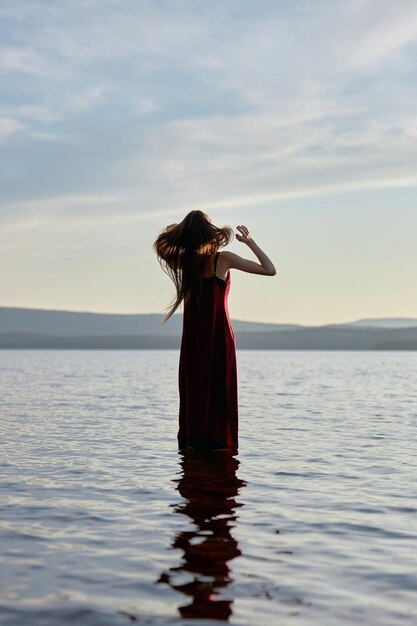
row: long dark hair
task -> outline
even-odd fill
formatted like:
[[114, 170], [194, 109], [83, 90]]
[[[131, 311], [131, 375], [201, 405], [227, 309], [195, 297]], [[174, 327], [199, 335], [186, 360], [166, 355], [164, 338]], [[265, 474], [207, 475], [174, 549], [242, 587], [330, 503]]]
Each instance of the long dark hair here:
[[201, 290], [201, 283], [204, 267], [208, 257], [217, 252], [219, 248], [228, 244], [233, 239], [233, 230], [228, 226], [220, 228], [212, 223], [206, 214], [199, 210], [193, 210], [178, 224], [161, 232], [153, 246], [162, 268], [170, 277], [174, 283], [176, 291], [176, 295], [171, 303], [167, 308], [167, 313], [163, 321], [168, 320], [185, 299], [192, 298], [198, 301]]

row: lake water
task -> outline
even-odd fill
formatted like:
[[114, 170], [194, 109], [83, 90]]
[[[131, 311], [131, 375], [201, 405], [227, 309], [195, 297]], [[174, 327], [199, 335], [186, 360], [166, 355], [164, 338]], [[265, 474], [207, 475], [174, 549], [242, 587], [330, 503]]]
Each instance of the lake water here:
[[178, 353], [167, 351], [0, 351], [1, 380], [0, 519], [0, 623], [9, 626], [56, 626], [73, 623], [81, 626], [219, 624], [219, 620], [242, 625], [396, 625], [417, 623], [417, 352], [238, 352], [240, 415], [240, 452], [179, 455], [176, 446]]

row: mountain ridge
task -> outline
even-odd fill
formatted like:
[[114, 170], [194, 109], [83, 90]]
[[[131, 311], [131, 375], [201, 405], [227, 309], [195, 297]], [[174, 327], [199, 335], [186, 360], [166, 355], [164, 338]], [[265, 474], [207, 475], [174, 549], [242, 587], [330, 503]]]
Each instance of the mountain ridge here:
[[[180, 314], [174, 315], [166, 324], [162, 324], [163, 315], [156, 313], [143, 314], [115, 313], [98, 313], [87, 311], [70, 311], [63, 309], [40, 309], [20, 307], [2, 307], [0, 309], [0, 333], [27, 332], [65, 336], [134, 334], [175, 335], [181, 334], [182, 318]], [[396, 328], [417, 327], [417, 318], [366, 318], [350, 322], [335, 324], [314, 325], [314, 326], [289, 323], [270, 323], [232, 319], [232, 325], [236, 332], [266, 332], [299, 330], [303, 328], [343, 328], [347, 327], [382, 328]]]
[[[112, 314], [40, 309], [27, 309], [15, 307], [0, 307], [0, 349], [179, 349], [181, 336], [182, 316], [177, 314], [165, 325], [160, 324], [164, 316], [158, 314]], [[232, 320], [239, 349], [288, 350], [417, 350], [417, 318], [373, 318], [342, 324], [329, 324], [321, 326], [304, 326], [293, 324], [272, 324]], [[411, 322], [413, 326], [400, 326]], [[380, 326], [391, 323], [395, 326]]]

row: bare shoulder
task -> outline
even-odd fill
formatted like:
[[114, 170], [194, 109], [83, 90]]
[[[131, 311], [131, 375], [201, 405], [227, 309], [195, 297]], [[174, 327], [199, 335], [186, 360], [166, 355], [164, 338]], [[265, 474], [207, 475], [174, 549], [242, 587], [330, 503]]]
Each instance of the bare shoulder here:
[[219, 276], [225, 276], [230, 269], [236, 269], [248, 273], [262, 275], [273, 275], [272, 272], [267, 269], [258, 262], [243, 257], [230, 251], [222, 251], [219, 255], [218, 262]]
[[237, 254], [227, 250], [219, 253], [219, 257], [218, 262], [225, 271], [229, 269], [243, 269], [245, 265], [249, 260], [244, 258]]
[[219, 260], [221, 259], [223, 263], [228, 264], [230, 268], [235, 266], [232, 264], [240, 261], [238, 260], [244, 260], [243, 258], [236, 254], [230, 251], [225, 250], [227, 251], [221, 251], [219, 254]]
[[231, 268], [229, 254], [233, 254], [228, 251], [221, 251], [214, 255], [213, 256], [214, 261], [217, 255], [217, 262], [215, 262], [216, 274], [219, 278], [223, 280], [227, 280], [227, 276], [230, 268]]

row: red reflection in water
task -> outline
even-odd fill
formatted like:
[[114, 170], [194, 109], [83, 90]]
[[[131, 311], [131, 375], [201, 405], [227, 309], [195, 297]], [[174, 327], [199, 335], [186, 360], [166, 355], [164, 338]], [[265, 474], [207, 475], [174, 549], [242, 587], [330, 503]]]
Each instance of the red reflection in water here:
[[[179, 607], [179, 613], [184, 618], [205, 618], [228, 620], [232, 614], [233, 599], [227, 597], [225, 589], [232, 581], [230, 569], [227, 563], [241, 554], [237, 542], [231, 534], [231, 528], [236, 525], [237, 515], [235, 510], [244, 505], [234, 499], [246, 483], [235, 476], [240, 463], [232, 451], [204, 452], [191, 451], [181, 452], [182, 477], [177, 481], [177, 488], [184, 500], [173, 510], [190, 518], [197, 528], [193, 530], [180, 532], [175, 538], [172, 546], [184, 550], [183, 559], [180, 565], [162, 574], [158, 582], [168, 584], [174, 589], [191, 598], [191, 603]], [[192, 575], [192, 580], [185, 583], [175, 582], [176, 577], [183, 573]]]

